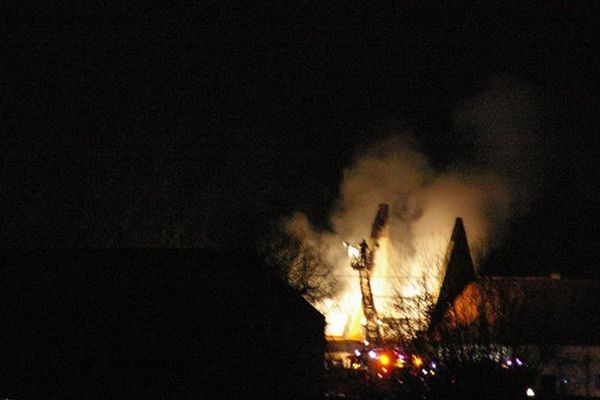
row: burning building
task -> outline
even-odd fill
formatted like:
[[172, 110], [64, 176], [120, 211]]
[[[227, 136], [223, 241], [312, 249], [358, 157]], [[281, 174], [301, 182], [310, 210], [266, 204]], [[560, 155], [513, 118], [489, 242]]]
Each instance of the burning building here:
[[[332, 292], [311, 300], [317, 309], [327, 317], [327, 337], [333, 340], [362, 340], [366, 338], [365, 325], [373, 332], [373, 318], [365, 315], [362, 309], [370, 307], [364, 303], [362, 294], [366, 273], [351, 267], [352, 261], [347, 251], [360, 253], [360, 243], [364, 240], [373, 251], [368, 279], [374, 307], [383, 331], [388, 323], [400, 318], [420, 320], [418, 308], [409, 316], [397, 307], [397, 298], [412, 299], [428, 298], [433, 301], [437, 300], [444, 276], [452, 230], [458, 215], [467, 222], [466, 232], [477, 254], [484, 254], [489, 243], [500, 241], [508, 220], [524, 208], [525, 191], [515, 185], [515, 180], [490, 166], [449, 166], [442, 171], [433, 168], [426, 155], [418, 149], [416, 141], [406, 134], [394, 134], [374, 144], [359, 154], [351, 165], [344, 169], [339, 189], [339, 196], [331, 210], [326, 230], [313, 226], [307, 216], [298, 212], [286, 219], [282, 225], [283, 232], [298, 242], [306, 252], [317, 256], [324, 266], [319, 281], [311, 281], [309, 287], [339, 283]], [[381, 202], [387, 204], [388, 214], [377, 235], [377, 247], [373, 245], [373, 218], [379, 214]], [[344, 248], [343, 242], [353, 245]]]
[[461, 219], [457, 219], [455, 228], [445, 255], [440, 254], [441, 245], [432, 246], [428, 249], [437, 253], [432, 258], [420, 257], [405, 258], [403, 263], [394, 251], [390, 236], [389, 216], [390, 210], [388, 204], [379, 204], [368, 241], [364, 239], [358, 244], [343, 243], [348, 253], [345, 259], [347, 269], [342, 276], [347, 279], [345, 289], [336, 299], [326, 299], [316, 305], [328, 318], [328, 340], [372, 341], [382, 341], [391, 340], [399, 334], [393, 328], [396, 321], [409, 319], [423, 328], [422, 310], [414, 309], [410, 311], [411, 315], [406, 315], [408, 309], [402, 309], [398, 304], [399, 299], [414, 299], [427, 297], [430, 303], [436, 300], [440, 292], [440, 273], [449, 268], [454, 269], [456, 264], [462, 262], [464, 257], [468, 256], [468, 263], [472, 266], [470, 255], [465, 249], [466, 237]]
[[[600, 281], [588, 280], [562, 279], [557, 273], [547, 277], [512, 277], [482, 276], [476, 271], [462, 218], [456, 219], [437, 273], [425, 277], [431, 280], [420, 285], [416, 276], [397, 274], [404, 265], [395, 263], [384, 217], [386, 205], [380, 205], [370, 239], [359, 246], [347, 245], [350, 258], [347, 267], [357, 285], [342, 298], [353, 300], [342, 335], [329, 337], [330, 357], [342, 359], [355, 348], [358, 341], [367, 340], [391, 341], [395, 339], [386, 328], [393, 320], [410, 319], [433, 338], [438, 338], [440, 358], [450, 345], [459, 350], [459, 357], [491, 357], [507, 366], [529, 364], [538, 371], [535, 392], [600, 397], [600, 335], [596, 334], [600, 322]], [[430, 307], [426, 312], [411, 309], [412, 315], [400, 315], [408, 310], [395, 308], [392, 299], [403, 294], [413, 298], [425, 295]], [[437, 271], [426, 265], [420, 265], [423, 271]], [[384, 286], [383, 280], [397, 280]], [[372, 324], [374, 318], [377, 323], [374, 334]], [[365, 282], [371, 285], [365, 289]]]

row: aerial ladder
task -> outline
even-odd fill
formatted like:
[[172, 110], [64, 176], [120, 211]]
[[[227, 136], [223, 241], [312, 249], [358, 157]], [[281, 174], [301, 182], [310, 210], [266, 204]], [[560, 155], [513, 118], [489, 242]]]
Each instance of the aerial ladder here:
[[381, 336], [379, 328], [377, 312], [374, 304], [371, 283], [371, 275], [374, 265], [375, 256], [376, 252], [379, 247], [379, 242], [386, 226], [389, 216], [389, 204], [380, 204], [373, 224], [369, 242], [363, 239], [358, 247], [351, 245], [345, 241], [344, 244], [348, 249], [348, 253], [351, 259], [350, 265], [354, 269], [358, 271], [362, 301], [362, 307], [366, 322], [365, 337], [368, 342], [373, 343], [377, 343], [381, 342]]

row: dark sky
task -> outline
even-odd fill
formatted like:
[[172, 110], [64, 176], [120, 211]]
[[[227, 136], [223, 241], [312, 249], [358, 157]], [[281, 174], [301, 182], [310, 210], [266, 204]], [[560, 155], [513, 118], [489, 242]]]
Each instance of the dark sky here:
[[54, 9], [23, 5], [3, 10], [7, 23], [1, 25], [2, 103], [1, 241], [3, 246], [152, 246], [185, 246], [250, 247], [278, 217], [300, 210], [322, 227], [335, 199], [343, 167], [350, 165], [354, 154], [396, 129], [410, 129], [438, 170], [472, 156], [467, 137], [451, 123], [458, 103], [477, 94], [485, 80], [496, 74], [508, 75], [535, 88], [545, 110], [540, 130], [542, 150], [551, 156], [543, 166], [542, 189], [527, 213], [511, 225], [511, 235], [489, 260], [487, 268], [496, 273], [544, 274], [555, 269], [572, 276], [600, 276], [598, 259], [600, 195], [595, 145], [598, 141], [598, 17], [591, 11], [556, 2], [544, 9], [519, 10], [425, 9], [398, 2], [391, 9], [335, 8], [329, 4], [252, 8], [224, 5], [212, 8], [163, 6], [155, 9], [119, 8]]

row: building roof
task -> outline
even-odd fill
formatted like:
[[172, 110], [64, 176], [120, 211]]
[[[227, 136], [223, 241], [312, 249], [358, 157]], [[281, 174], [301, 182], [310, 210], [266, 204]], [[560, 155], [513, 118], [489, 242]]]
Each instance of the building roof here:
[[503, 304], [499, 307], [506, 314], [498, 320], [497, 324], [505, 324], [512, 332], [512, 339], [520, 343], [566, 345], [600, 345], [600, 280], [590, 280], [541, 278], [527, 277], [523, 278], [513, 277], [486, 277], [480, 279], [479, 286], [496, 288], [496, 298]]
[[438, 299], [433, 311], [430, 325], [433, 329], [440, 324], [452, 306], [454, 311], [459, 310], [458, 317], [475, 324], [474, 318], [482, 312], [486, 313], [486, 320], [492, 328], [490, 333], [497, 341], [510, 341], [527, 344], [586, 345], [600, 345], [600, 280], [561, 279], [557, 273], [550, 277], [495, 277], [477, 276], [472, 261], [462, 220], [457, 218], [446, 255], [445, 272]]
[[461, 292], [468, 283], [474, 281], [476, 276], [464, 226], [461, 218], [457, 218], [452, 233], [445, 257], [444, 266], [444, 276], [435, 308], [432, 314], [432, 324], [439, 322], [447, 308]]

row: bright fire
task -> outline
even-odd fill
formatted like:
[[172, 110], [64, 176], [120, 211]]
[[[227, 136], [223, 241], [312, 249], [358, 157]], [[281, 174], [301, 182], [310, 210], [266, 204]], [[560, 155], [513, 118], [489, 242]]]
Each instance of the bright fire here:
[[[399, 258], [388, 236], [381, 238], [375, 256], [374, 265], [371, 276], [371, 284], [376, 309], [380, 318], [392, 318], [407, 317], [418, 320], [419, 316], [418, 310], [412, 310], [414, 315], [400, 315], [397, 305], [399, 296], [410, 297], [421, 296], [428, 293], [433, 299], [437, 298], [440, 287], [440, 268], [448, 238], [440, 235], [425, 246], [421, 246], [412, 258]], [[337, 277], [345, 282], [345, 289], [335, 298], [327, 299], [316, 306], [326, 317], [327, 322], [326, 335], [332, 339], [364, 340], [364, 326], [366, 322], [362, 309], [361, 294], [358, 273], [350, 267], [350, 259], [359, 255], [359, 251], [356, 247], [344, 242], [348, 257], [340, 261], [343, 265], [336, 271], [344, 271]], [[428, 321], [417, 321], [424, 324]]]

